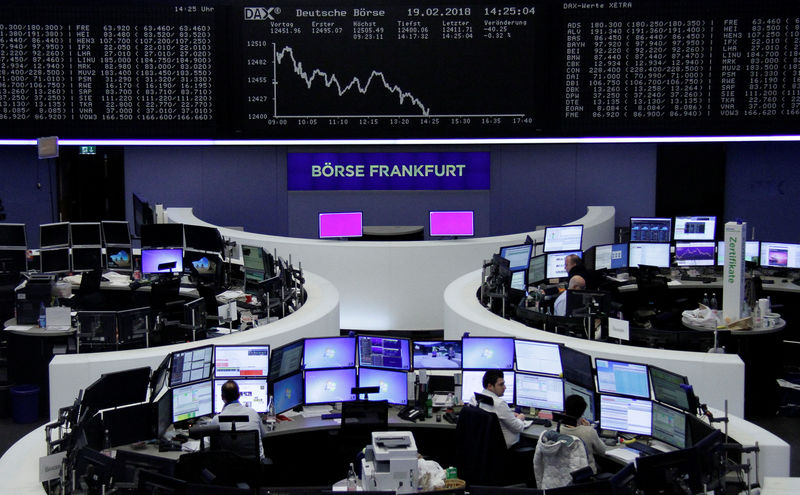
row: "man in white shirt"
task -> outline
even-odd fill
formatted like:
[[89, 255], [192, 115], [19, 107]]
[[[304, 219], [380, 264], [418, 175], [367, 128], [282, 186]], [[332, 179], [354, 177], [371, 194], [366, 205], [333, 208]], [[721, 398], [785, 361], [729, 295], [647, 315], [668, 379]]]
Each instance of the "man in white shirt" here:
[[[513, 412], [502, 398], [506, 389], [503, 372], [499, 370], [488, 370], [483, 377], [483, 384], [484, 388], [482, 394], [489, 397], [493, 400], [493, 405], [482, 403], [479, 405], [481, 409], [494, 413], [497, 415], [507, 448], [509, 448], [520, 440], [520, 434], [524, 428], [524, 415]], [[471, 405], [476, 406], [477, 402], [474, 397], [470, 401]]]
[[[566, 316], [566, 296], [567, 292], [563, 291], [558, 297], [554, 303], [554, 315], [559, 316]], [[574, 275], [569, 281], [568, 290], [582, 290], [586, 288], [586, 283], [584, 278], [579, 275]]]
[[[248, 416], [248, 422], [235, 422], [236, 431], [250, 431], [255, 430], [259, 432], [259, 440], [264, 437], [263, 425], [257, 412], [251, 408], [241, 404], [239, 400], [240, 395], [238, 386], [235, 381], [229, 380], [223, 384], [221, 391], [221, 398], [225, 404], [219, 415], [213, 418], [210, 423], [219, 423], [221, 430], [226, 431], [231, 430], [232, 423], [224, 422], [219, 422], [219, 416]], [[263, 461], [265, 457], [263, 447], [263, 442], [259, 441], [259, 449], [260, 457]]]

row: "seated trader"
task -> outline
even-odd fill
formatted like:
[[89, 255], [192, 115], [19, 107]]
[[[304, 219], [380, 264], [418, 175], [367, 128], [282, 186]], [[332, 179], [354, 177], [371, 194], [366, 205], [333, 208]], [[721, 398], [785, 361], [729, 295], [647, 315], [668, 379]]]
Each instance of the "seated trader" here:
[[597, 466], [595, 462], [594, 455], [604, 453], [608, 448], [599, 437], [597, 432], [586, 419], [582, 417], [587, 405], [583, 397], [574, 394], [567, 397], [564, 404], [565, 414], [570, 418], [562, 424], [561, 431], [562, 433], [575, 436], [582, 440], [586, 449], [588, 464], [596, 475], [597, 472]]
[[588, 271], [583, 263], [581, 258], [575, 254], [571, 254], [565, 257], [564, 264], [565, 269], [568, 273], [568, 283], [575, 276], [579, 276], [583, 277], [584, 281], [588, 280]]
[[[245, 423], [241, 422], [235, 422], [236, 431], [250, 431], [255, 430], [259, 432], [259, 438], [264, 438], [264, 431], [260, 417], [256, 411], [251, 408], [241, 404], [239, 400], [240, 395], [237, 383], [229, 379], [221, 388], [221, 397], [225, 404], [222, 410], [210, 423], [218, 423], [220, 426], [220, 430], [226, 431], [231, 430], [231, 423], [225, 422], [219, 422], [219, 416], [246, 416], [250, 419]], [[263, 447], [263, 443], [259, 441], [259, 446], [260, 456], [262, 460], [265, 458]]]
[[[566, 316], [566, 303], [567, 291], [563, 291], [558, 297], [554, 303], [554, 315], [559, 316]], [[584, 278], [578, 274], [569, 279], [568, 290], [582, 290], [586, 288], [586, 283]]]
[[[484, 388], [482, 394], [491, 398], [495, 402], [493, 406], [480, 402], [479, 407], [484, 410], [495, 413], [499, 420], [500, 426], [508, 449], [520, 441], [520, 434], [524, 428], [524, 415], [513, 412], [502, 398], [506, 388], [503, 372], [499, 370], [489, 370], [483, 376], [482, 383]], [[470, 404], [474, 406], [478, 404], [474, 397], [470, 399]]]

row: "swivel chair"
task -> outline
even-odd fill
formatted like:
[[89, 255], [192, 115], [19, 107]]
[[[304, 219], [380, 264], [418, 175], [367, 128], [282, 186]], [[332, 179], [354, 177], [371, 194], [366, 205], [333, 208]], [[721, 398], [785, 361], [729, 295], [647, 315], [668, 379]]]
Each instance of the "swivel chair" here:
[[466, 481], [467, 485], [483, 485], [500, 486], [509, 481], [505, 476], [508, 455], [504, 437], [501, 430], [499, 420], [496, 414], [484, 410], [477, 406], [465, 405], [460, 412], [456, 428], [456, 466], [460, 477]]

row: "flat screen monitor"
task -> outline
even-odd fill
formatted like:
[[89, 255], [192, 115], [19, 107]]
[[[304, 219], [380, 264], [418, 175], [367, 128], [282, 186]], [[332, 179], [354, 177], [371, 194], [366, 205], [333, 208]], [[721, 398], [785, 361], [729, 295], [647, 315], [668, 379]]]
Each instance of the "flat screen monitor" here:
[[600, 394], [600, 428], [621, 432], [650, 436], [652, 429], [652, 401], [645, 399], [640, 399]]
[[607, 315], [611, 312], [611, 293], [607, 292], [576, 289], [567, 290], [566, 301], [566, 316], [584, 317], [588, 315], [590, 311], [594, 314]]
[[206, 302], [204, 298], [197, 298], [183, 304], [183, 323], [185, 324], [194, 331], [205, 329], [208, 315], [208, 312], [206, 306]]
[[319, 213], [319, 238], [325, 238], [354, 237], [360, 237], [363, 235], [362, 224], [362, 212], [344, 212], [340, 213]]
[[460, 369], [462, 366], [462, 352], [461, 341], [413, 341], [413, 369]]
[[670, 244], [666, 243], [653, 243], [631, 242], [629, 245], [629, 267], [637, 267], [640, 265], [647, 265], [665, 268], [670, 266]]
[[271, 381], [275, 381], [287, 375], [300, 371], [302, 362], [304, 345], [303, 340], [299, 340], [273, 349], [270, 361], [270, 366], [269, 377]]
[[648, 242], [659, 243], [669, 243], [671, 240], [671, 227], [672, 223], [671, 218], [631, 217], [630, 222], [630, 243], [644, 243]]
[[647, 365], [596, 358], [597, 382], [597, 387], [599, 392], [650, 399], [650, 390]]
[[357, 387], [357, 377], [355, 368], [345, 368], [341, 369], [311, 370], [305, 372], [305, 404], [315, 404], [343, 402], [356, 400], [356, 396], [352, 393], [352, 388]]
[[714, 241], [715, 237], [716, 221], [716, 216], [677, 216], [675, 219], [673, 240], [678, 241]]
[[215, 378], [243, 378], [260, 377], [267, 378], [269, 371], [269, 365], [270, 349], [269, 345], [215, 345], [214, 374]]
[[474, 236], [474, 211], [431, 211], [429, 214], [429, 228], [430, 236], [434, 237], [439, 236]]
[[18, 248], [6, 249], [0, 248], [0, 273], [14, 273], [27, 271], [27, 257], [26, 250]]
[[70, 258], [69, 247], [45, 249], [40, 250], [40, 271], [43, 273], [66, 273], [70, 271]]
[[178, 387], [172, 389], [172, 422], [176, 423], [205, 416], [210, 416], [213, 412], [213, 386], [211, 380], [200, 382]]
[[77, 314], [78, 327], [81, 341], [90, 341], [95, 344], [99, 345], [106, 344], [114, 346], [117, 342], [117, 328], [116, 313], [113, 311], [79, 311]]
[[508, 370], [514, 370], [514, 339], [507, 337], [466, 337], [462, 339], [462, 349], [463, 353], [462, 368], [467, 369], [485, 370], [489, 369]]
[[164, 223], [160, 224], [143, 225], [141, 228], [141, 244], [142, 248], [183, 248], [184, 244], [183, 233], [183, 224], [175, 223]]
[[590, 422], [596, 421], [596, 401], [595, 392], [591, 389], [583, 387], [565, 380], [564, 383], [564, 395], [565, 399], [572, 395], [577, 395], [583, 398], [587, 405], [582, 416], [585, 419]]
[[571, 252], [548, 253], [546, 263], [546, 279], [566, 278], [569, 275], [565, 267], [565, 258], [569, 255], [575, 254], [582, 259], [582, 251], [569, 251]]
[[516, 367], [517, 371], [521, 371], [559, 376], [562, 375], [562, 366], [559, 345], [554, 343], [540, 342], [536, 341], [515, 339], [514, 343], [515, 347]]
[[549, 227], [545, 228], [544, 249], [545, 253], [569, 251], [578, 251], [582, 249], [582, 241], [583, 225], [567, 225], [569, 226]]
[[211, 369], [213, 353], [213, 346], [205, 346], [203, 347], [173, 352], [171, 360], [170, 387], [174, 387], [188, 383], [211, 378]]
[[653, 396], [655, 400], [681, 409], [687, 411], [691, 411], [691, 405], [688, 381], [686, 377], [651, 365], [648, 367], [653, 390]]
[[519, 270], [511, 273], [510, 288], [519, 291], [527, 291], [527, 270]]
[[104, 244], [107, 246], [112, 245], [131, 245], [131, 239], [128, 221], [101, 221], [101, 227]]
[[72, 246], [102, 246], [102, 240], [100, 222], [89, 222], [87, 223], [70, 223], [70, 240]]
[[322, 338], [305, 339], [304, 347], [304, 367], [306, 370], [328, 368], [338, 368], [351, 367], [355, 366], [355, 351], [356, 349], [354, 337], [328, 337]]
[[761, 241], [760, 254], [759, 258], [761, 266], [788, 269], [793, 269], [800, 268], [800, 244], [793, 244], [773, 242], [769, 242]]
[[612, 244], [600, 245], [595, 247], [595, 253], [594, 270], [606, 269], [611, 270], [625, 268], [629, 266], [628, 258], [629, 254], [629, 248], [627, 243], [621, 243], [617, 244]]
[[242, 245], [241, 247], [243, 264], [245, 269], [260, 272], [265, 272], [267, 268], [266, 263], [266, 257], [263, 248], [256, 246]]
[[[266, 413], [268, 410], [268, 403], [269, 399], [267, 378], [261, 379], [237, 379], [233, 380], [238, 386], [240, 395], [239, 399], [239, 403], [252, 409], [259, 413]], [[225, 379], [217, 379], [213, 381], [214, 385], [214, 413], [219, 414], [225, 405], [221, 395], [222, 385], [229, 380]]]
[[151, 370], [150, 367], [141, 367], [115, 372], [105, 373], [85, 390], [82, 400], [82, 406], [93, 411], [143, 402], [146, 401]]
[[304, 404], [304, 383], [302, 373], [300, 372], [284, 377], [272, 383], [274, 407], [276, 413], [279, 414], [298, 406]]
[[25, 224], [5, 223], [0, 223], [0, 248], [13, 247], [27, 248], [27, 241]]
[[523, 244], [519, 245], [502, 247], [500, 250], [500, 256], [508, 260], [509, 262], [509, 270], [514, 271], [525, 270], [529, 268], [530, 261], [533, 244]]
[[106, 252], [105, 256], [106, 260], [106, 266], [109, 271], [113, 271], [128, 272], [132, 271], [132, 250], [129, 245], [125, 246], [106, 247]]
[[117, 313], [117, 327], [119, 342], [121, 343], [136, 339], [142, 339], [141, 346], [145, 345], [145, 340], [149, 327], [149, 319], [151, 310], [149, 306], [119, 311]]
[[563, 374], [564, 378], [568, 381], [594, 391], [595, 385], [592, 362], [592, 357], [589, 355], [565, 346], [560, 347]]
[[515, 375], [515, 405], [560, 412], [564, 411], [564, 384], [562, 378], [551, 377], [517, 372]]
[[547, 278], [546, 273], [546, 266], [547, 254], [543, 254], [531, 257], [528, 270], [528, 284], [537, 284], [543, 281]]
[[173, 398], [172, 391], [168, 390], [157, 402], [157, 438], [162, 438], [166, 433], [172, 423], [172, 406]]
[[693, 266], [713, 266], [715, 263], [715, 243], [712, 241], [703, 242], [699, 241], [693, 242], [675, 242], [675, 264], [682, 267]]
[[142, 226], [153, 224], [154, 220], [154, 213], [150, 204], [140, 198], [136, 193], [132, 193], [132, 204], [134, 229], [135, 235], [141, 237], [142, 233]]
[[[469, 370], [462, 372], [462, 395], [461, 399], [463, 403], [467, 403], [474, 398], [474, 392], [481, 393], [484, 389], [482, 382], [486, 370]], [[512, 371], [504, 371], [504, 380], [507, 388], [502, 398], [509, 404], [514, 404], [515, 373]]]
[[40, 248], [59, 247], [69, 246], [69, 223], [65, 222], [45, 224], [40, 225]]
[[358, 336], [357, 338], [359, 361], [359, 366], [391, 369], [400, 370], [408, 370], [411, 368], [410, 345], [410, 341], [406, 339], [391, 337], [367, 336]]
[[652, 437], [677, 448], [682, 449], [687, 447], [687, 425], [686, 414], [682, 411], [676, 410], [657, 403], [652, 403]]
[[391, 404], [400, 404], [405, 405], [408, 401], [408, 374], [403, 371], [381, 369], [363, 368], [359, 368], [358, 379], [359, 387], [379, 387], [379, 392], [367, 395], [370, 401], [386, 400]]
[[101, 269], [103, 265], [102, 247], [74, 247], [71, 249], [72, 267], [72, 272], [79, 272], [97, 270]]
[[[745, 261], [758, 264], [760, 251], [760, 241], [746, 241], [745, 246]], [[727, 245], [725, 241], [717, 241], [717, 264], [723, 267], [724, 263]]]
[[179, 248], [172, 249], [141, 249], [142, 273], [146, 274], [169, 273], [181, 273], [183, 270], [183, 249]]
[[183, 262], [184, 272], [188, 274], [195, 274], [202, 277], [208, 277], [215, 276], [220, 259], [216, 254], [207, 253], [198, 251], [186, 250], [184, 254]]
[[217, 228], [213, 227], [197, 225], [183, 224], [184, 231], [185, 247], [188, 249], [217, 253], [223, 252], [223, 243], [221, 235]]

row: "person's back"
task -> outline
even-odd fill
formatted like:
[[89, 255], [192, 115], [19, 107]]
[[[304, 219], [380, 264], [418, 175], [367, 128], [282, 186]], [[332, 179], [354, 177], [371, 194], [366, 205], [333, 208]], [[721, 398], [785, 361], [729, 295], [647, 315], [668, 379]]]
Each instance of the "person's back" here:
[[588, 464], [592, 469], [594, 473], [598, 472], [597, 466], [594, 457], [595, 454], [602, 454], [607, 450], [607, 446], [601, 441], [595, 429], [582, 417], [587, 405], [583, 397], [576, 395], [570, 395], [565, 400], [565, 415], [574, 420], [574, 424], [562, 424], [561, 431], [566, 434], [575, 436], [583, 442], [586, 452]]
[[587, 466], [587, 458], [585, 449], [580, 439], [571, 435], [560, 433], [553, 430], [547, 430], [540, 437], [535, 450], [533, 462], [537, 488], [545, 490], [565, 486], [572, 482], [571, 473]]
[[[237, 383], [229, 379], [222, 387], [221, 395], [225, 405], [220, 413], [212, 419], [211, 423], [218, 423], [221, 431], [229, 431], [233, 429], [234, 424], [237, 431], [258, 431], [259, 435], [259, 452], [261, 460], [265, 458], [262, 440], [264, 433], [263, 426], [259, 414], [253, 409], [242, 404], [238, 401], [239, 397], [239, 391]], [[232, 423], [219, 421], [219, 418], [225, 416], [247, 416], [248, 422], [238, 422]]]

